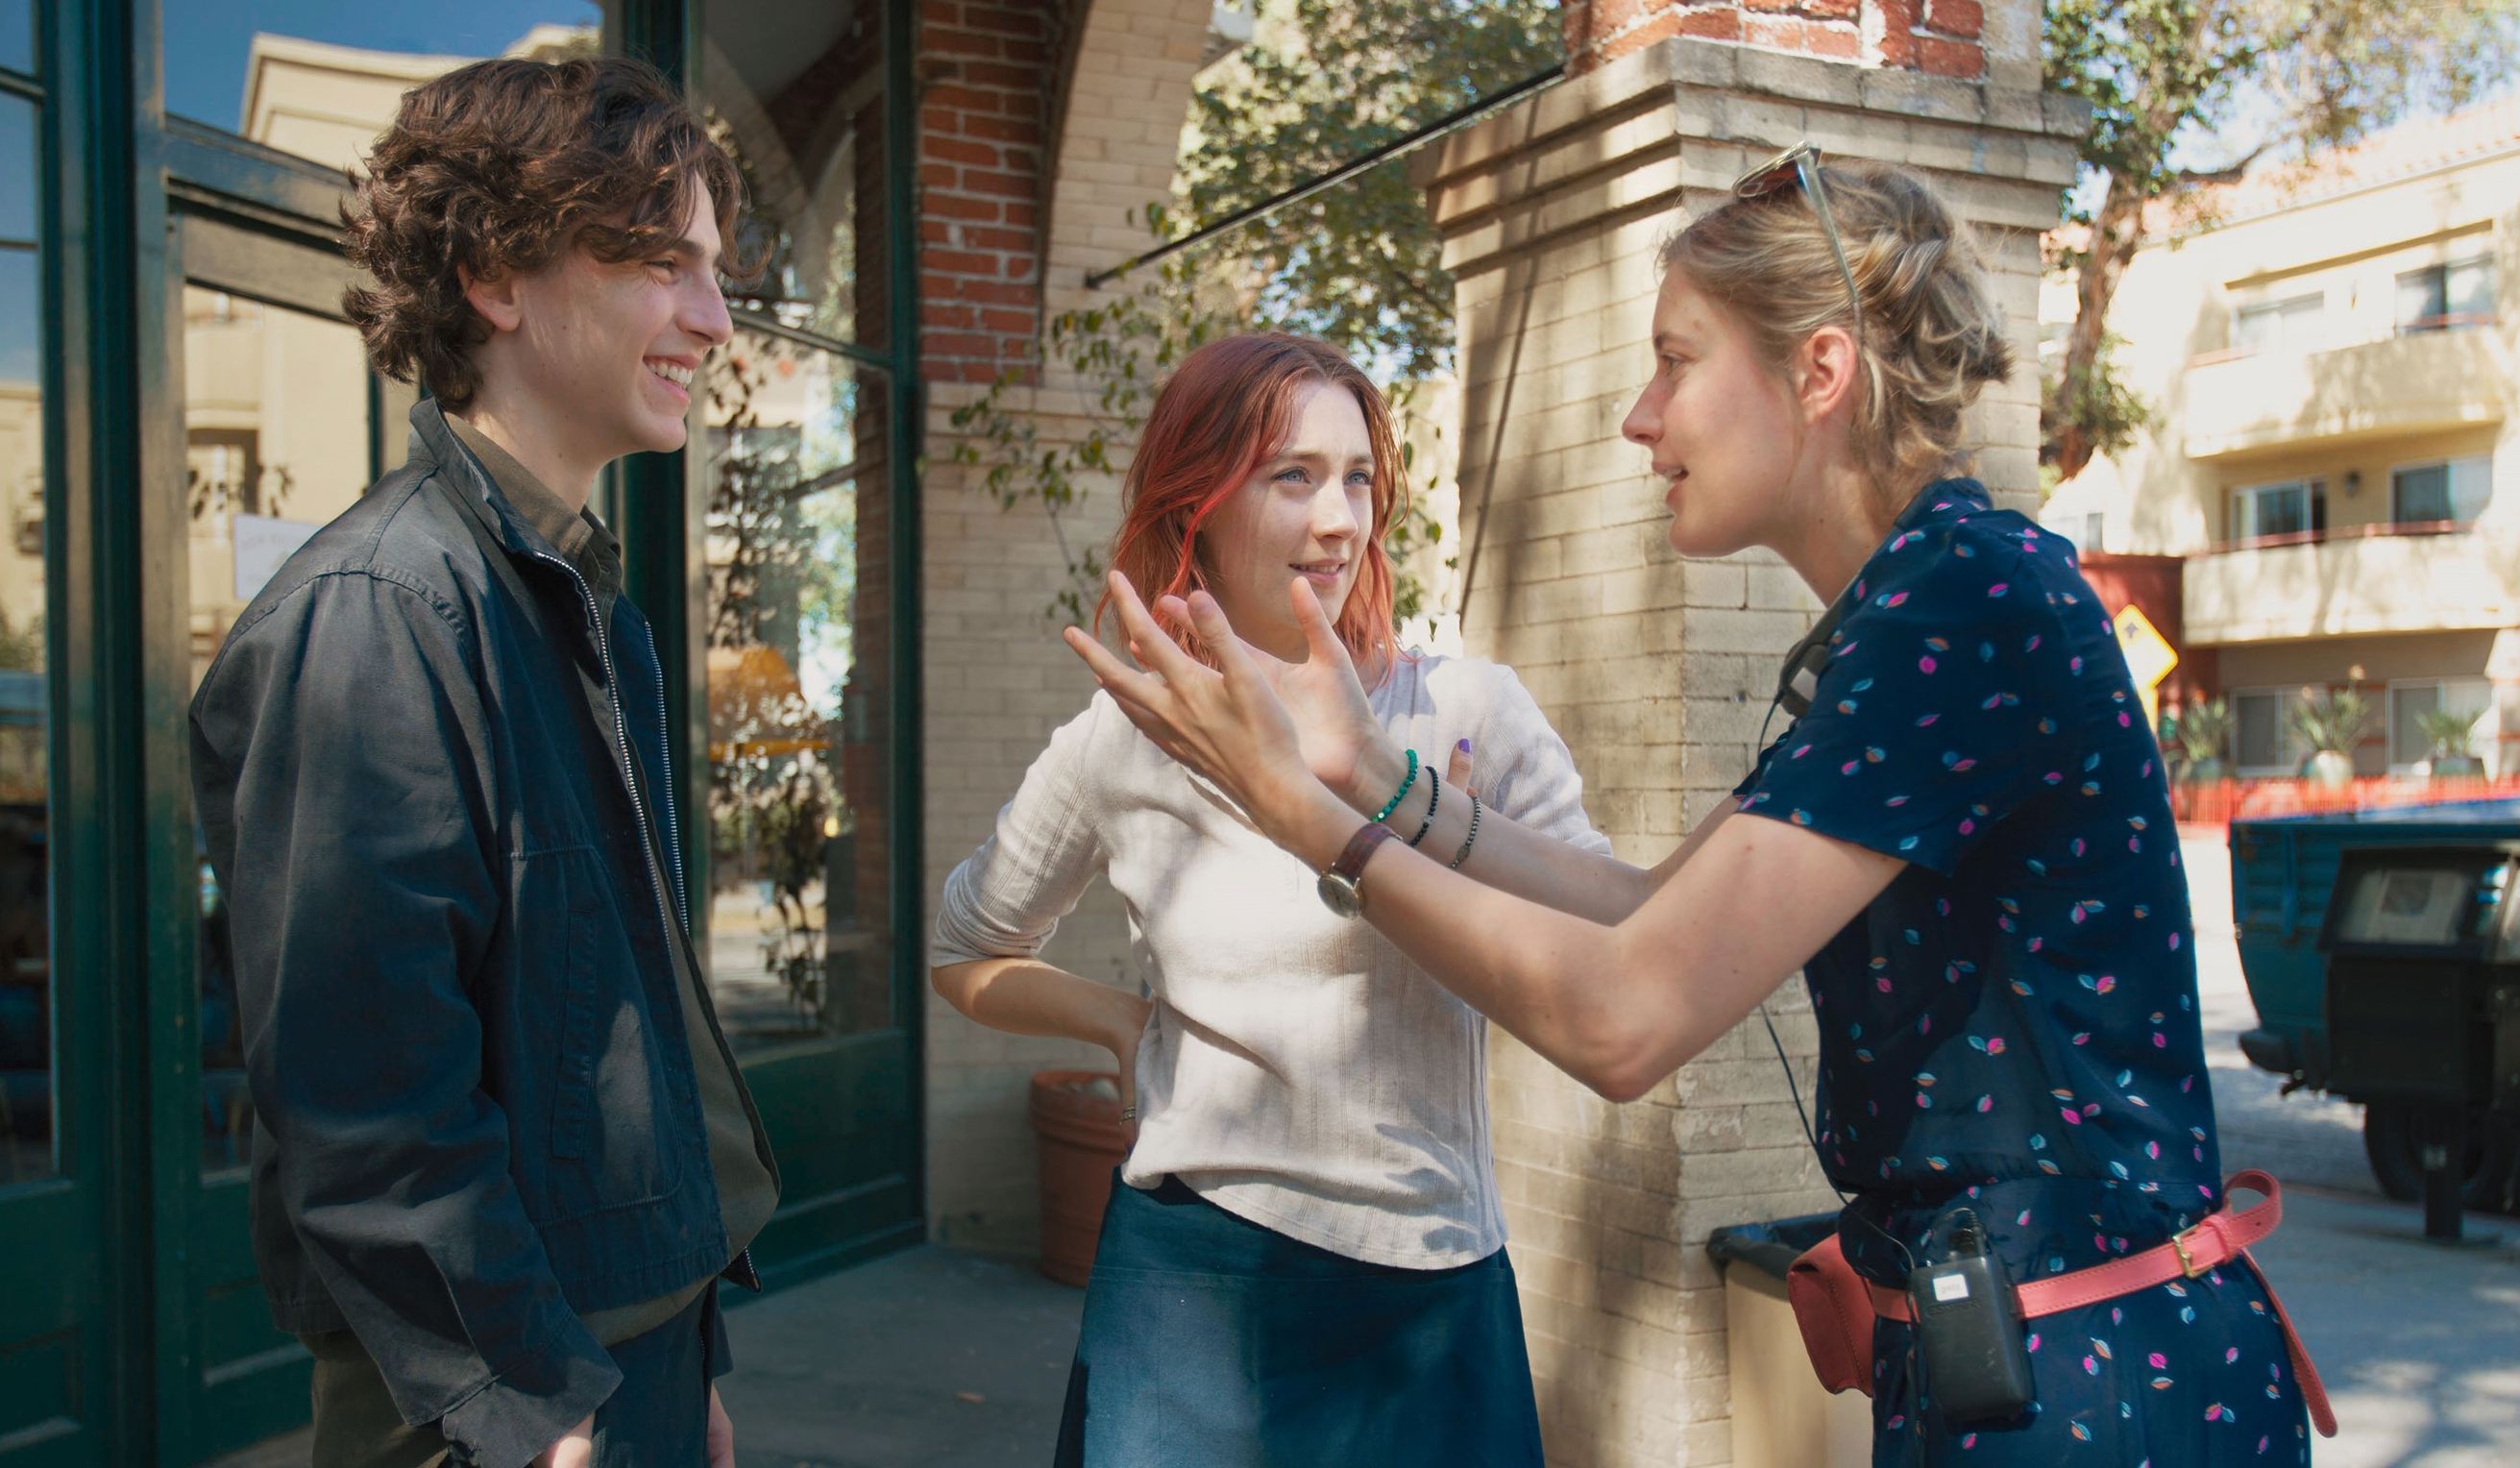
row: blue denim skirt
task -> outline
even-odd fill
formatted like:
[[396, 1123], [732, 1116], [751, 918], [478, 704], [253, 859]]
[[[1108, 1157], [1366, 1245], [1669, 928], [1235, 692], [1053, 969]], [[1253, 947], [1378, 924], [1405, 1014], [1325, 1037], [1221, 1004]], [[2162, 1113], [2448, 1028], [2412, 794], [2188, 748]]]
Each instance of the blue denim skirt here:
[[1505, 1250], [1473, 1264], [1440, 1270], [1412, 1270], [1360, 1262], [1281, 1235], [1206, 1202], [1176, 1178], [1148, 1192], [1121, 1183], [1116, 1172], [1087, 1296], [1056, 1458], [1058, 1468], [1320, 1468], [1326, 1464], [1372, 1464], [1375, 1468], [1539, 1468], [1544, 1457], [1513, 1273]]

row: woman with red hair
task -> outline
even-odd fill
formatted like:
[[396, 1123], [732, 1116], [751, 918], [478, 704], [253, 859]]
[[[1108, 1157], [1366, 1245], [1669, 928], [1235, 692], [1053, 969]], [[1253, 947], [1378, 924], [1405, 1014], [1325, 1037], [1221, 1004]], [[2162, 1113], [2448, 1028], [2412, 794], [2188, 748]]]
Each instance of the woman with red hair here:
[[[1324, 909], [1313, 872], [1272, 843], [1219, 788], [1181, 770], [1100, 693], [1035, 762], [987, 841], [948, 878], [931, 950], [936, 989], [967, 1016], [1003, 1031], [1082, 1038], [1113, 1051], [1137, 1135], [1104, 1218], [1057, 1458], [1061, 1465], [1460, 1464], [1540, 1464], [1541, 1441], [1488, 1138], [1484, 1021], [1359, 921]], [[1208, 593], [1289, 684], [1357, 670], [1376, 723], [1407, 755], [1408, 778], [1356, 798], [1358, 812], [1447, 864], [1476, 869], [1475, 840], [1425, 845], [1444, 783], [1461, 784], [1476, 749], [1482, 801], [1529, 828], [1606, 853], [1584, 813], [1573, 758], [1511, 672], [1495, 664], [1401, 651], [1393, 635], [1391, 567], [1381, 543], [1400, 503], [1399, 459], [1386, 406], [1369, 379], [1334, 347], [1290, 335], [1228, 337], [1192, 353], [1159, 394], [1128, 473], [1113, 561], [1137, 585]], [[1145, 997], [1076, 976], [1040, 960], [1042, 946], [1099, 874], [1126, 903]], [[1287, 589], [1298, 578], [1310, 587], [1325, 621], [1299, 625]], [[1344, 660], [1307, 659], [1307, 635], [1336, 641]]]

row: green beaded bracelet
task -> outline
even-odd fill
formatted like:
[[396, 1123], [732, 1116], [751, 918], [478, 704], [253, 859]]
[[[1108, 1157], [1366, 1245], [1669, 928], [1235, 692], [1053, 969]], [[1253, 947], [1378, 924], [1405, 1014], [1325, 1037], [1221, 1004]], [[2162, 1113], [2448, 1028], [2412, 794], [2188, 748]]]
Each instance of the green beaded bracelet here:
[[1414, 784], [1418, 773], [1419, 765], [1418, 757], [1413, 747], [1406, 750], [1407, 766], [1406, 777], [1397, 791], [1373, 819], [1377, 823], [1385, 821], [1397, 808]]

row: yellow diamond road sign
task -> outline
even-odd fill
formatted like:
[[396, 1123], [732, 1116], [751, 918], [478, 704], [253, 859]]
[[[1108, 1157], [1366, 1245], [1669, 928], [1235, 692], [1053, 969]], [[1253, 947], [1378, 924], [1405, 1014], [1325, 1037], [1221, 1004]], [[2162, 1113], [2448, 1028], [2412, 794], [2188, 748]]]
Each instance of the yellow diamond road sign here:
[[2178, 653], [2137, 605], [2130, 603], [2112, 618], [2130, 672], [2142, 699], [2149, 725], [2158, 726], [2158, 688], [2180, 661]]

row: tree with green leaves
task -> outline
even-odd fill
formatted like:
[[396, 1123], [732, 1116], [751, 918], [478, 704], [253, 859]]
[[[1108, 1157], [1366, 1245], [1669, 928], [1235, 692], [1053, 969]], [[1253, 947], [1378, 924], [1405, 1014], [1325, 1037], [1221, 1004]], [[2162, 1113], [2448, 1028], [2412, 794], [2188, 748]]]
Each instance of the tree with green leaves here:
[[2089, 227], [2088, 243], [2058, 263], [2077, 272], [2077, 315], [2043, 396], [2043, 461], [2069, 479], [2096, 453], [2123, 446], [2149, 412], [2113, 372], [2106, 325], [2108, 308], [2159, 204], [2194, 220], [2210, 208], [2212, 185], [2231, 182], [2274, 143], [2243, 153], [2215, 154], [2210, 138], [2232, 121], [2242, 100], [2270, 102], [2276, 120], [2269, 135], [2308, 156], [2347, 145], [2420, 110], [2459, 106], [2508, 75], [2520, 54], [2520, 0], [2046, 0], [2045, 51], [2047, 85], [2093, 104], [2092, 126], [2081, 149], [2086, 174], [2099, 179], [2096, 200], [2068, 219]]
[[[1267, 8], [1261, 33], [1196, 94], [1181, 167], [1181, 210], [1187, 220], [1218, 220], [1369, 154], [1429, 122], [1562, 63], [1562, 20], [1552, 0], [1283, 0]], [[1440, 239], [1405, 158], [1393, 160], [1291, 205], [1219, 243], [1209, 268], [1238, 277], [1253, 325], [1325, 337], [1402, 380], [1419, 380], [1449, 367], [1455, 338], [1453, 282], [1442, 266]]]
[[[1092, 603], [1101, 568], [1096, 547], [1071, 541], [1063, 517], [1135, 440], [1159, 381], [1195, 346], [1231, 331], [1280, 330], [1318, 336], [1341, 346], [1377, 378], [1402, 416], [1424, 381], [1451, 369], [1455, 336], [1453, 281], [1441, 264], [1441, 241], [1403, 157], [1129, 274], [1098, 299], [1046, 322], [1045, 355], [1083, 385], [1087, 423], [1072, 437], [1046, 437], [1034, 417], [1014, 406], [1024, 382], [1014, 373], [954, 415], [957, 461], [983, 468], [982, 486], [1008, 510], [1035, 504], [1047, 511], [1071, 573], [1050, 613], [1081, 622]], [[1211, 70], [1193, 100], [1174, 200], [1148, 201], [1149, 245], [1172, 240], [1343, 165], [1433, 120], [1560, 64], [1561, 17], [1552, 0], [1268, 0], [1256, 38]], [[1422, 492], [1386, 540], [1402, 569], [1394, 612], [1405, 621], [1423, 610], [1424, 586], [1404, 568], [1408, 556], [1438, 541], [1442, 528], [1422, 512]]]

